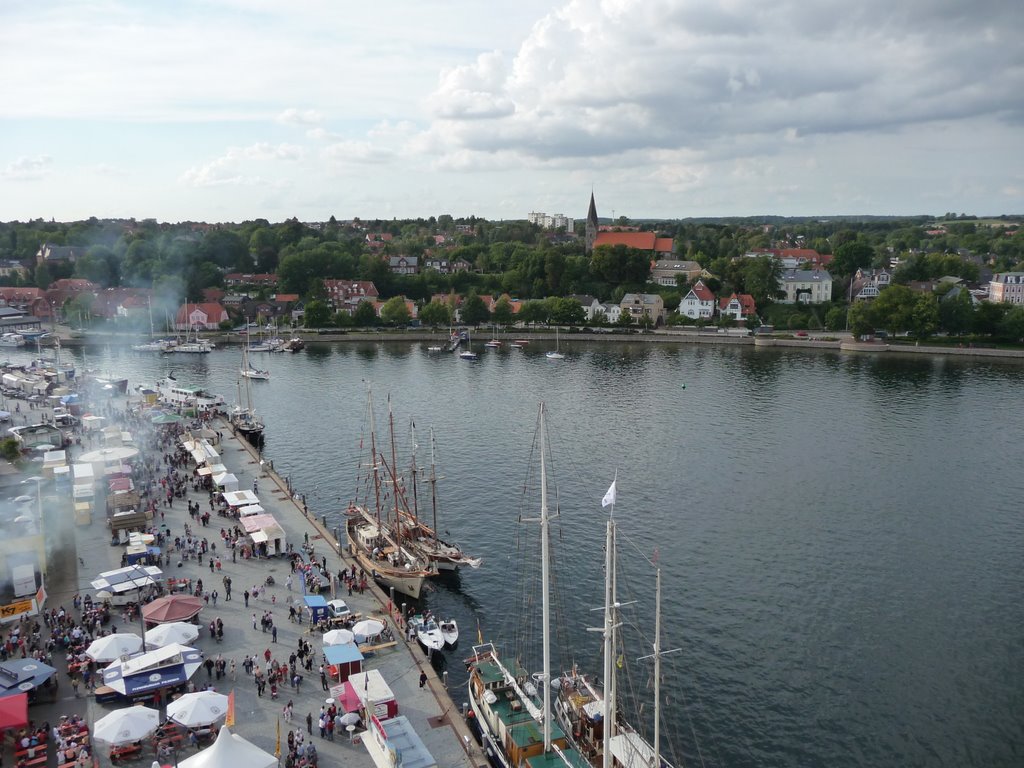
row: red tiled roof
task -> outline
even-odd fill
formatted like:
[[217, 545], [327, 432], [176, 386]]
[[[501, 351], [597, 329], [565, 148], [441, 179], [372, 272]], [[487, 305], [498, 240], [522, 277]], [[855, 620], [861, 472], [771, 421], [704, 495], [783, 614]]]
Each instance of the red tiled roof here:
[[599, 232], [594, 243], [595, 247], [620, 245], [641, 250], [654, 251], [657, 238], [653, 232]]
[[217, 323], [221, 322], [222, 318], [226, 317], [226, 310], [218, 303], [207, 302], [196, 304], [185, 304], [180, 307], [175, 318], [177, 323], [187, 323], [190, 315], [194, 310], [199, 309], [207, 316], [208, 320]]
[[700, 279], [692, 288], [690, 292], [694, 294], [700, 301], [714, 301], [714, 294]]
[[741, 306], [741, 311], [744, 316], [754, 314], [756, 310], [756, 305], [752, 296], [748, 294], [733, 294], [727, 298], [722, 298], [719, 303], [719, 309], [725, 310], [734, 299], [738, 299]]
[[672, 253], [674, 249], [674, 238], [656, 238], [654, 248], [656, 252], [660, 254], [665, 253]]

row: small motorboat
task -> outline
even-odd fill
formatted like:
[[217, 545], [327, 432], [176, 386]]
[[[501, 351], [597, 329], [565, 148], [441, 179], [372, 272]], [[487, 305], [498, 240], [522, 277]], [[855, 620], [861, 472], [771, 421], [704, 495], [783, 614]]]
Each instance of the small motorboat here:
[[456, 621], [453, 618], [440, 621], [439, 628], [445, 643], [449, 647], [456, 647], [458, 640], [458, 629]]
[[436, 621], [432, 618], [422, 619], [416, 628], [417, 639], [423, 646], [429, 650], [442, 650], [445, 644], [445, 639]]

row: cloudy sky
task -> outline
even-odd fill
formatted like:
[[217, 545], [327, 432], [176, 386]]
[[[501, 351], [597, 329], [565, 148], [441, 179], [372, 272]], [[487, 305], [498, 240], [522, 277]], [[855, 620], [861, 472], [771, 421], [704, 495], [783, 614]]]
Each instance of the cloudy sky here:
[[216, 221], [404, 217], [439, 215], [522, 218], [533, 209], [583, 218], [593, 188], [601, 216], [660, 217], [758, 215], [1024, 213], [1024, 3], [1007, 0], [519, 0], [512, 2], [413, 0], [2, 0], [0, 21], [0, 220], [100, 216]]

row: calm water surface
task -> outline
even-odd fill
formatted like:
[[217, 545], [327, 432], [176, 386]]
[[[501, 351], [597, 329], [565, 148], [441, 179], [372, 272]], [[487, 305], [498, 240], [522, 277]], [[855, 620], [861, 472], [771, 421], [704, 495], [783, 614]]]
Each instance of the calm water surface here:
[[[1024, 430], [1024, 368], [1012, 363], [679, 346], [571, 345], [562, 363], [545, 360], [542, 350], [486, 352], [478, 364], [426, 353], [424, 344], [314, 346], [296, 355], [260, 356], [273, 380], [251, 384], [257, 407], [267, 422], [266, 456], [331, 521], [357, 492], [368, 384], [373, 386], [381, 428], [388, 393], [393, 401], [400, 466], [408, 466], [414, 419], [420, 466], [429, 464], [429, 427], [436, 433], [442, 527], [486, 564], [429, 594], [432, 609], [458, 617], [465, 640], [449, 661], [455, 683], [478, 620], [486, 637], [500, 639], [514, 622], [511, 577], [521, 490], [529, 466], [539, 400], [546, 403], [562, 530], [555, 547], [563, 572], [563, 609], [574, 657], [599, 672], [597, 635], [584, 632], [601, 600], [604, 519], [599, 500], [618, 471], [617, 519], [630, 548], [649, 556], [657, 548], [664, 584], [664, 644], [681, 649], [666, 673], [666, 724], [677, 764], [724, 766], [1024, 766], [1024, 534], [1020, 443]], [[235, 400], [239, 352], [224, 350], [202, 357], [144, 357], [116, 349], [88, 349], [84, 365], [149, 384], [172, 369], [180, 381], [204, 385]], [[623, 576], [653, 584], [647, 564], [633, 554]], [[636, 588], [637, 611], [652, 616], [652, 589]]]

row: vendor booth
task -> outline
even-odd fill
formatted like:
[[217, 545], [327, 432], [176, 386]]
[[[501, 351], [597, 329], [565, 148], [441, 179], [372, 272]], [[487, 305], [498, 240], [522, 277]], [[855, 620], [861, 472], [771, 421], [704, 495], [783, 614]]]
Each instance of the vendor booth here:
[[220, 487], [225, 491], [238, 491], [238, 478], [232, 473], [226, 472], [218, 475], [214, 475], [213, 480], [216, 486]]
[[307, 595], [304, 599], [307, 612], [309, 616], [311, 625], [315, 626], [321, 621], [327, 621], [329, 617], [327, 602], [325, 598], [319, 595]]
[[436, 768], [437, 763], [405, 716], [400, 716], [389, 720], [381, 721], [376, 718], [371, 719], [367, 732], [362, 741], [375, 766], [381, 767], [401, 765], [406, 768]]
[[352, 644], [329, 646], [323, 648], [323, 654], [326, 661], [328, 678], [333, 681], [343, 683], [347, 681], [351, 675], [362, 671], [363, 655], [356, 645]]
[[346, 712], [357, 711], [364, 708], [372, 715], [382, 721], [396, 717], [398, 713], [398, 705], [393, 692], [384, 680], [379, 670], [374, 669], [364, 672], [352, 673], [344, 683], [340, 700]]
[[284, 530], [272, 515], [266, 514], [257, 514], [239, 518], [243, 528], [253, 541], [255, 551], [261, 556], [270, 556], [286, 554], [285, 534]]

